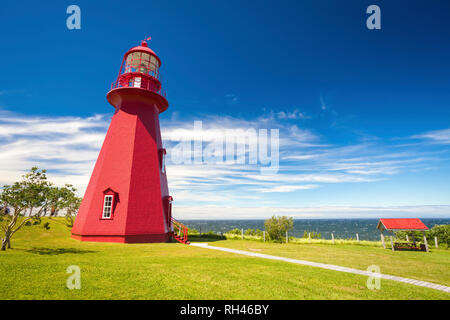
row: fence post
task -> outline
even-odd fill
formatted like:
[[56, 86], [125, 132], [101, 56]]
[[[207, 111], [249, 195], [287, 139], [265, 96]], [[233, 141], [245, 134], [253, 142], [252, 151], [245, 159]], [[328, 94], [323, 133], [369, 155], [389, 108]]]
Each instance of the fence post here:
[[308, 233], [309, 243], [311, 243], [311, 233], [310, 232]]
[[243, 227], [241, 230], [242, 240], [244, 240], [244, 232]]
[[266, 231], [263, 231], [263, 239], [265, 243], [266, 240]]
[[381, 238], [382, 244], [384, 249], [386, 249], [385, 241], [383, 233], [381, 233]]
[[286, 231], [286, 243], [288, 243], [288, 231]]
[[406, 233], [406, 241], [409, 242], [409, 237]]
[[334, 244], [335, 243], [334, 234], [334, 233], [331, 234], [332, 238], [332, 243]]
[[359, 241], [359, 235], [360, 234], [356, 233], [356, 238], [359, 243], [360, 239]]
[[438, 248], [438, 240], [436, 236], [434, 237], [435, 243], [435, 248]]
[[390, 239], [392, 251], [396, 251], [394, 249], [393, 238], [394, 237], [390, 236]]
[[424, 242], [426, 250], [426, 252], [429, 252], [429, 249], [426, 237], [426, 235], [422, 236], [424, 237]]

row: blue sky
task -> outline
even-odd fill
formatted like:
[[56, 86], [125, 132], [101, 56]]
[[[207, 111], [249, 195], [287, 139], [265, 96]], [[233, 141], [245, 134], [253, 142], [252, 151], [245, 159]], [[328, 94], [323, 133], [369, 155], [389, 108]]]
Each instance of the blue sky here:
[[[297, 217], [364, 217], [395, 216], [450, 217], [450, 35], [449, 2], [442, 1], [387, 1], [136, 1], [129, 5], [121, 1], [88, 1], [41, 3], [29, 1], [3, 2], [0, 12], [1, 57], [3, 62], [0, 84], [0, 183], [9, 183], [34, 164], [48, 169], [53, 180], [58, 183], [71, 182], [84, 192], [113, 110], [104, 97], [118, 73], [123, 54], [142, 39], [151, 36], [150, 46], [162, 60], [162, 83], [170, 104], [169, 109], [160, 116], [163, 137], [167, 150], [177, 145], [181, 136], [192, 133], [195, 121], [202, 121], [205, 146], [228, 129], [278, 129], [280, 138], [280, 165], [277, 174], [262, 176], [258, 166], [221, 164], [203, 165], [167, 163], [169, 184], [179, 218], [258, 218], [276, 214], [285, 214]], [[376, 3], [381, 9], [381, 30], [367, 30], [365, 8]], [[67, 30], [66, 7], [76, 3], [81, 9], [81, 30]]]

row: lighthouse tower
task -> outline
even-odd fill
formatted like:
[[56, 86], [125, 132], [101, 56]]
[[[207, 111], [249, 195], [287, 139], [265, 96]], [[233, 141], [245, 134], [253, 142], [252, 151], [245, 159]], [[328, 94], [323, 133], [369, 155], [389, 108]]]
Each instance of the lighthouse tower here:
[[146, 41], [142, 41], [141, 45], [131, 48], [124, 56], [117, 80], [111, 85], [111, 89], [107, 94], [107, 101], [116, 108], [88, 185], [72, 230], [72, 238], [84, 241], [138, 243], [147, 242], [166, 242], [173, 234], [171, 211], [172, 198], [169, 194], [164, 161], [166, 152], [162, 145], [158, 115], [168, 109], [168, 103], [162, 91], [159, 77], [160, 59], [148, 46]]

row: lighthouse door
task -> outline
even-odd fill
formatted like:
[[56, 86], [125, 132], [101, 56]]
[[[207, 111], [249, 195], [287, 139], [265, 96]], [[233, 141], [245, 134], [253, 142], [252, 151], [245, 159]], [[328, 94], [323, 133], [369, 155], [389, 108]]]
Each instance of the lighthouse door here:
[[172, 205], [173, 199], [171, 196], [167, 196], [169, 197], [166, 197], [166, 216], [168, 229], [171, 231], [173, 231], [172, 218]]

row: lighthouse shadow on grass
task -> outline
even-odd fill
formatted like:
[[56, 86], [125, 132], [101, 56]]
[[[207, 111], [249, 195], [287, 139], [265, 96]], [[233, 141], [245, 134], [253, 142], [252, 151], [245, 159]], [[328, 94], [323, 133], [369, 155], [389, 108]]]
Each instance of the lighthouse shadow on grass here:
[[34, 247], [28, 250], [25, 250], [25, 252], [30, 253], [41, 255], [52, 255], [71, 254], [78, 254], [95, 253], [96, 251], [71, 248], [52, 248], [38, 247]]
[[220, 235], [210, 234], [203, 234], [201, 235], [197, 234], [193, 234], [195, 235], [190, 235], [188, 236], [188, 240], [191, 242], [212, 242], [226, 240], [226, 237]]

